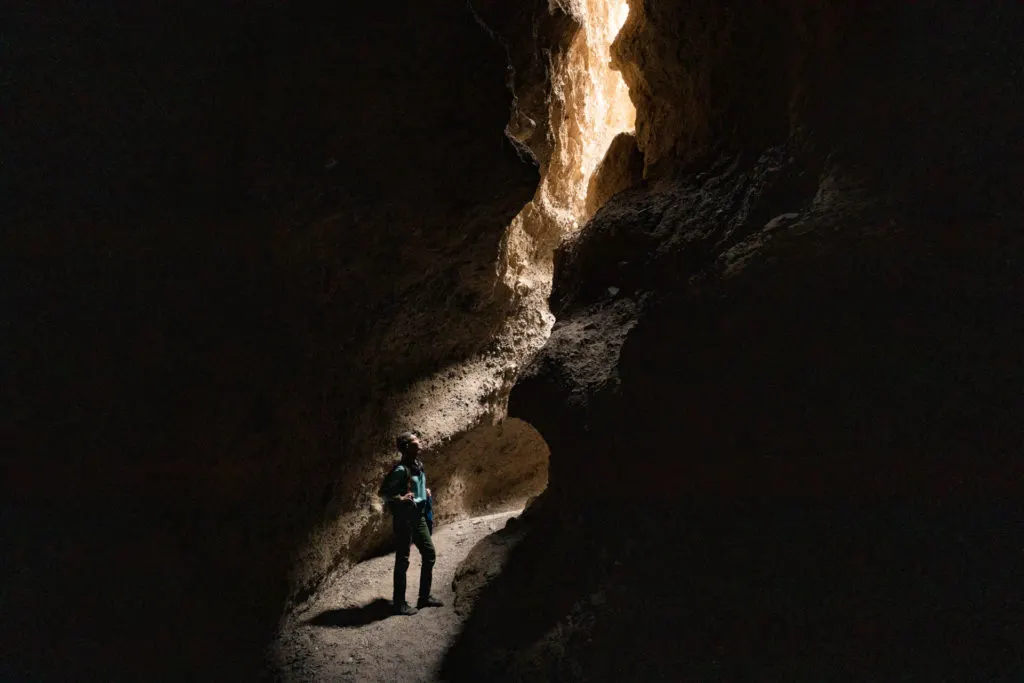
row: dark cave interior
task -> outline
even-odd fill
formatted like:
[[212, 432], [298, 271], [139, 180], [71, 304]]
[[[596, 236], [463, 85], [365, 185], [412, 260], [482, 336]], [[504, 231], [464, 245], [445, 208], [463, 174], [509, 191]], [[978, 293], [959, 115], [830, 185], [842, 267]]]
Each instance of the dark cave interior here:
[[5, 8], [7, 227], [4, 231], [3, 566], [4, 680], [257, 680], [267, 676], [266, 650], [284, 613], [318, 590], [325, 578], [380, 548], [385, 526], [372, 495], [395, 431], [421, 421], [446, 465], [438, 485], [461, 501], [449, 519], [543, 492], [524, 518], [530, 531], [478, 600], [442, 671], [446, 680], [1020, 680], [1024, 673], [1023, 481], [1024, 415], [1024, 3], [836, 0], [635, 0], [608, 56], [635, 106], [635, 132], [616, 136], [566, 232], [553, 229], [545, 192], [585, 145], [576, 81], [562, 79], [586, 30], [578, 2], [538, 0], [406, 3], [279, 2], [149, 3], [16, 3]]

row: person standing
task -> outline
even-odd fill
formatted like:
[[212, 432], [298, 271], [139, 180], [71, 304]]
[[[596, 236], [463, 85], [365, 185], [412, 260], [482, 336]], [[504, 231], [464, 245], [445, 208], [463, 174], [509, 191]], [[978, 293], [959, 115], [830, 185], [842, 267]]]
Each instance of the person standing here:
[[[441, 607], [443, 603], [431, 595], [432, 573], [436, 558], [428, 517], [431, 492], [426, 486], [426, 477], [422, 461], [418, 457], [423, 450], [419, 437], [413, 432], [404, 432], [396, 437], [396, 445], [403, 459], [386, 475], [379, 492], [392, 515], [394, 537], [396, 548], [393, 593], [393, 609], [395, 614], [408, 616], [425, 607]], [[419, 596], [415, 609], [406, 602], [406, 578], [412, 544], [416, 545], [422, 559]]]

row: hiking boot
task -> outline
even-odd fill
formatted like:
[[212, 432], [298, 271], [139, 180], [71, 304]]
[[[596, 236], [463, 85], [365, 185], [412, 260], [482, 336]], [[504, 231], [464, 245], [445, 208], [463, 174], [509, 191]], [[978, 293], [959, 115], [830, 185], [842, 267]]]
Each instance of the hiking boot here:
[[411, 606], [407, 603], [404, 602], [399, 605], [395, 606], [393, 610], [395, 615], [410, 616], [415, 615], [419, 610]]
[[420, 598], [417, 603], [417, 607], [421, 609], [428, 607], [443, 607], [443, 602], [432, 596], [429, 596], [425, 598]]

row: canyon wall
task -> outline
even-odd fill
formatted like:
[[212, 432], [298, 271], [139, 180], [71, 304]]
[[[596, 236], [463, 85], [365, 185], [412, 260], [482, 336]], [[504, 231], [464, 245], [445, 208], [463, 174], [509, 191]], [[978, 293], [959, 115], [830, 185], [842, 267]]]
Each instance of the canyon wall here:
[[636, 1], [614, 51], [637, 106], [637, 142], [645, 158], [645, 181], [609, 200], [557, 258], [551, 307], [558, 320], [546, 345], [513, 390], [508, 412], [533, 424], [551, 447], [550, 481], [527, 536], [480, 600], [445, 668], [449, 680], [899, 680], [1012, 680], [1021, 674], [1022, 573], [1016, 539], [1022, 530], [1021, 476], [1024, 303], [1021, 176], [1024, 11], [1014, 2], [984, 4], [812, 2], [718, 3], [678, 0]]
[[[510, 296], [497, 282], [502, 241], [508, 222], [536, 192], [538, 160], [504, 133], [514, 112], [509, 61], [541, 70], [531, 98], [544, 100], [543, 61], [529, 40], [511, 52], [492, 24], [526, 37], [549, 15], [547, 3], [474, 6], [455, 2], [410, 6], [259, 2], [194, 7], [112, 2], [47, 5], [16, 3], [10, 13], [12, 124], [5, 139], [13, 200], [4, 237], [5, 276], [4, 504], [3, 676], [20, 679], [249, 680], [263, 667], [263, 651], [288, 600], [310, 593], [331, 567], [343, 567], [380, 542], [383, 516], [372, 499], [399, 421], [395, 399], [430, 374], [484, 352], [510, 312]], [[528, 471], [534, 491], [544, 482], [544, 468], [534, 461]], [[475, 468], [461, 480], [487, 485]]]
[[512, 421], [491, 425], [515, 376], [517, 293], [505, 283], [508, 223], [533, 196], [553, 153], [550, 61], [580, 30], [559, 3], [445, 3], [410, 6], [260, 1], [189, 8], [125, 3], [14, 3], [9, 12], [11, 123], [3, 142], [10, 190], [4, 254], [3, 532], [5, 679], [253, 679], [283, 609], [380, 542], [385, 525], [372, 493], [389, 456], [391, 432], [427, 416], [437, 475], [463, 514], [538, 488], [550, 444], [551, 487], [527, 516], [531, 530], [479, 603], [447, 666], [454, 680], [530, 680], [732, 678], [749, 673], [781, 679], [884, 678], [895, 672], [947, 679], [1011, 675], [1020, 659], [1020, 538], [1021, 330], [1021, 10], [1016, 3], [932, 3], [636, 1], [612, 53], [638, 110], [636, 138], [621, 136], [592, 183], [591, 223], [556, 256], [555, 333], [511, 397]]

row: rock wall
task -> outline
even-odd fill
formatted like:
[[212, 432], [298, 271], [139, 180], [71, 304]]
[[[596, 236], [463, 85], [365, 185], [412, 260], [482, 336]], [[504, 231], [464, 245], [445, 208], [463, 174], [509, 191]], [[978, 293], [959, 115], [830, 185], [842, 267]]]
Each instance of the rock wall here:
[[717, 3], [709, 0], [654, 0], [633, 5], [627, 23], [612, 48], [614, 63], [622, 72], [638, 111], [636, 132], [648, 168], [663, 174], [687, 165], [704, 163], [720, 149], [742, 147], [756, 150], [786, 137], [791, 130], [800, 127], [820, 90], [821, 80], [833, 77], [832, 64], [836, 50], [855, 21], [865, 21], [884, 12], [865, 4], [827, 0], [823, 2], [775, 2], [768, 0]]
[[10, 13], [12, 124], [4, 141], [14, 199], [4, 240], [6, 305], [4, 417], [4, 582], [5, 679], [252, 679], [286, 601], [310, 592], [329, 569], [351, 561], [374, 544], [381, 513], [369, 504], [401, 408], [394, 400], [425, 376], [483, 352], [510, 312], [509, 294], [495, 285], [505, 227], [537, 189], [537, 161], [503, 134], [514, 108], [507, 77], [510, 59], [528, 63], [532, 43], [511, 54], [495, 25], [527, 35], [546, 3], [508, 7], [448, 3], [417, 5], [261, 2], [186, 7], [118, 2], [56, 7], [17, 3]]
[[647, 181], [605, 203], [574, 243], [557, 253], [552, 308], [558, 319], [549, 341], [512, 392], [509, 413], [534, 424], [551, 448], [550, 483], [527, 536], [510, 555], [505, 571], [484, 592], [445, 668], [450, 680], [898, 680], [1009, 680], [1021, 675], [1022, 615], [1020, 557], [1012, 541], [1024, 528], [1020, 497], [1024, 364], [1020, 363], [1022, 280], [1020, 157], [1024, 12], [1012, 3], [956, 6], [934, 3], [711, 3], [666, 0], [636, 3], [616, 50], [638, 109], [638, 143], [645, 156]]
[[576, 37], [581, 27], [567, 3], [535, 0], [519, 3], [508, 3], [501, 0], [478, 0], [472, 5], [498, 41], [503, 44], [509, 56], [508, 81], [515, 94], [515, 105], [508, 128], [510, 134], [530, 149], [544, 169], [549, 165], [556, 142], [551, 118], [552, 106], [552, 94], [551, 83], [555, 66], [553, 60], [564, 54]]

